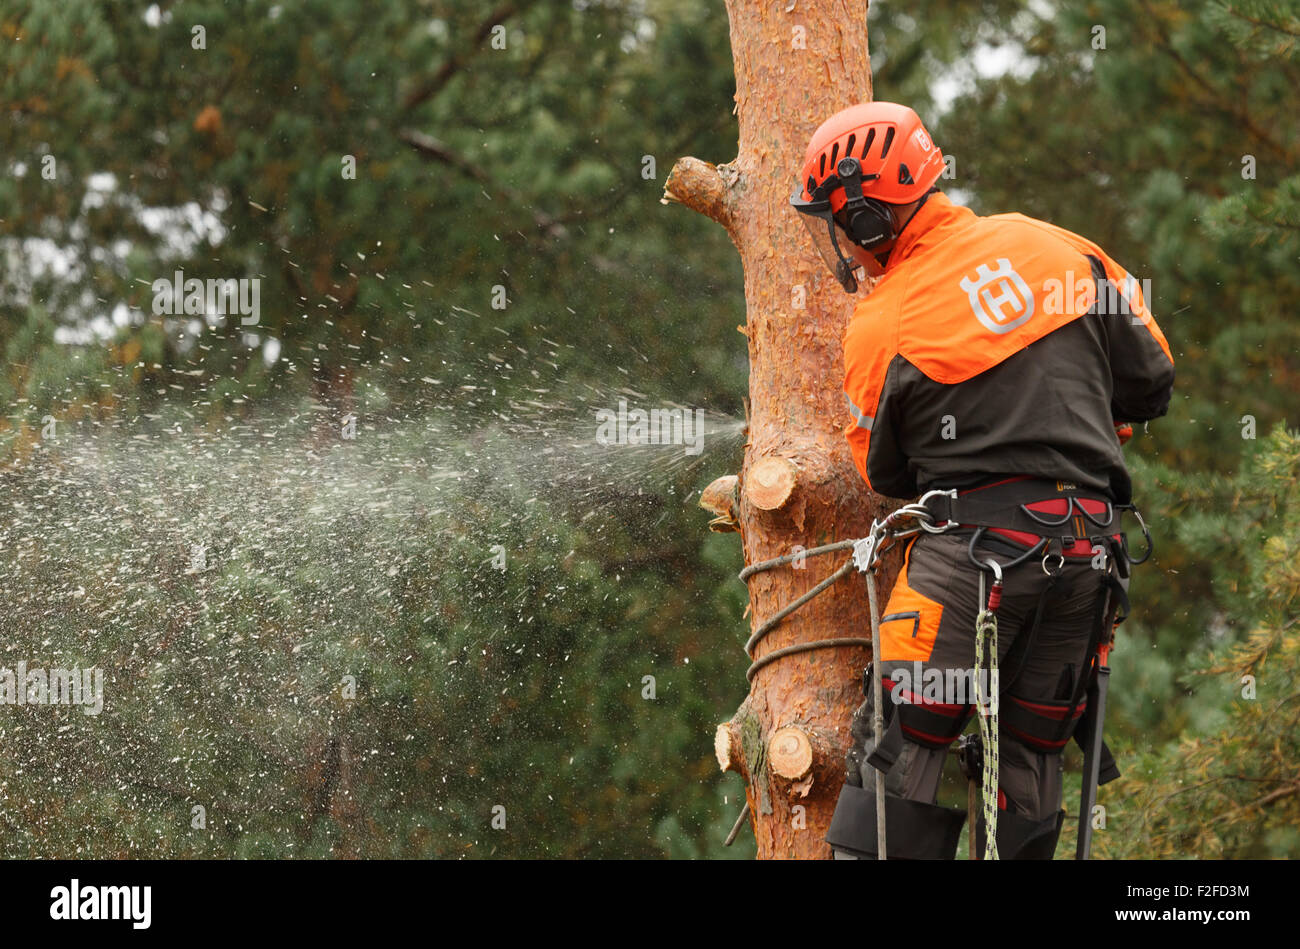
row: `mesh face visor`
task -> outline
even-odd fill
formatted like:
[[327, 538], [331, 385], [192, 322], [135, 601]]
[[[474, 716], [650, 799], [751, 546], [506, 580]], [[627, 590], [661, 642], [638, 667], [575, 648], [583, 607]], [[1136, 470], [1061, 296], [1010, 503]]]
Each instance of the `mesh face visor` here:
[[790, 201], [810, 235], [812, 242], [828, 268], [847, 293], [855, 293], [858, 288], [857, 270], [861, 266], [842, 251], [837, 228], [831, 208], [828, 193], [840, 185], [838, 179], [833, 175], [814, 192], [812, 199], [807, 201], [802, 199], [803, 187], [797, 184]]

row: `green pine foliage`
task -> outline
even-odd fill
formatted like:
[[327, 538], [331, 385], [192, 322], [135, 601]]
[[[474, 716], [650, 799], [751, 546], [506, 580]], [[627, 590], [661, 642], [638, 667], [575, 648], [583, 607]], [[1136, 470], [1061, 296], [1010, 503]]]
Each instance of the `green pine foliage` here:
[[1199, 534], [1198, 553], [1220, 568], [1215, 585], [1228, 608], [1228, 623], [1241, 634], [1219, 633], [1216, 648], [1179, 670], [1180, 683], [1191, 692], [1201, 714], [1180, 738], [1145, 752], [1106, 796], [1106, 830], [1096, 835], [1100, 851], [1109, 856], [1133, 858], [1289, 858], [1300, 852], [1300, 777], [1295, 766], [1300, 757], [1300, 541], [1300, 433], [1280, 427], [1260, 443], [1242, 477], [1232, 485], [1230, 538], [1244, 557], [1222, 557], [1224, 519], [1213, 513], [1187, 512], [1188, 535]]

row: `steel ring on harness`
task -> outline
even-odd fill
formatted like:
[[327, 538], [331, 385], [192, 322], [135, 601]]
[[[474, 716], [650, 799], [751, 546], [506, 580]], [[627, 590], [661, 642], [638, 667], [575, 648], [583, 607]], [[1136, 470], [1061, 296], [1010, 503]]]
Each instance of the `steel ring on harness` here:
[[940, 534], [956, 529], [959, 525], [951, 521], [945, 522], [944, 526], [934, 526], [933, 517], [926, 504], [930, 498], [940, 496], [956, 499], [958, 495], [956, 489], [942, 490], [936, 489], [927, 492], [918, 499], [914, 506], [919, 508], [925, 513], [917, 515], [917, 521], [923, 531], [935, 534]]
[[1065, 565], [1065, 558], [1063, 554], [1058, 552], [1055, 556], [1057, 557], [1058, 561], [1054, 570], [1049, 570], [1047, 564], [1049, 559], [1052, 555], [1050, 550], [1044, 554], [1041, 562], [1041, 566], [1044, 573], [1048, 576], [1056, 576], [1061, 573]]

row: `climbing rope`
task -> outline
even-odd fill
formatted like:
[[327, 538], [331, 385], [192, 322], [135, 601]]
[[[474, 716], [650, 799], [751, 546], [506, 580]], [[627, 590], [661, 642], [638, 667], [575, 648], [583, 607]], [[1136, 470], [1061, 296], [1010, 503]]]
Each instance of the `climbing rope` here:
[[[874, 579], [875, 560], [868, 560], [867, 586], [868, 590], [871, 633], [872, 663], [873, 731], [877, 744], [883, 740], [884, 732], [883, 707], [883, 669], [880, 658], [881, 654], [879, 607]], [[886, 821], [886, 791], [884, 771], [876, 767], [873, 781], [876, 804], [876, 825], [877, 859], [883, 861], [887, 859]], [[874, 547], [868, 555], [874, 555]]]
[[[783, 620], [857, 568], [861, 572], [872, 572], [880, 557], [896, 540], [922, 532], [941, 533], [949, 528], [934, 528], [932, 514], [925, 506], [925, 500], [934, 495], [956, 495], [950, 491], [932, 491], [923, 496], [919, 501], [904, 505], [884, 517], [874, 521], [867, 537], [836, 542], [749, 565], [739, 573], [741, 582], [760, 572], [789, 564], [801, 559], [851, 549], [854, 553], [837, 569], [811, 589], [768, 618], [756, 628], [745, 644], [746, 653], [752, 658], [757, 647], [764, 637]], [[819, 649], [845, 646], [872, 647], [872, 640], [864, 637], [839, 637], [795, 644], [781, 648], [753, 661], [746, 673], [747, 680], [752, 682], [758, 671], [770, 663], [786, 656]], [[914, 518], [918, 525], [905, 530], [898, 527], [901, 520], [908, 517]]]
[[985, 600], [985, 574], [981, 569], [979, 602], [982, 606], [976, 620], [975, 688], [980, 737], [983, 749], [982, 760], [982, 811], [985, 827], [984, 860], [998, 860], [996, 841], [998, 806], [999, 749], [998, 742], [999, 727], [998, 706], [998, 647], [996, 611], [1000, 603], [1002, 588], [1002, 570], [997, 561], [990, 558], [987, 562], [994, 575], [994, 583]]

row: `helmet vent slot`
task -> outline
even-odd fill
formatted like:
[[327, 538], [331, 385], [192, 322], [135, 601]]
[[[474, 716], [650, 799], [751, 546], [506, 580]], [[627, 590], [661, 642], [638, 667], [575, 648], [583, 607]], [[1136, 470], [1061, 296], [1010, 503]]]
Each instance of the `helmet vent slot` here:
[[876, 130], [874, 127], [869, 129], [862, 150], [861, 157], [866, 160], [872, 144], [876, 135]]
[[845, 157], [849, 157], [852, 155], [854, 146], [856, 139], [856, 134], [850, 134], [845, 147]]
[[831, 153], [831, 158], [830, 162], [833, 167], [837, 164], [839, 148], [840, 147], [837, 141], [833, 146]]
[[891, 126], [886, 132], [881, 153], [881, 159], [885, 158], [889, 150], [895, 134], [895, 128]]

